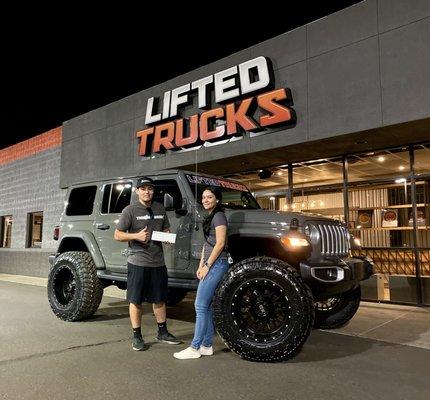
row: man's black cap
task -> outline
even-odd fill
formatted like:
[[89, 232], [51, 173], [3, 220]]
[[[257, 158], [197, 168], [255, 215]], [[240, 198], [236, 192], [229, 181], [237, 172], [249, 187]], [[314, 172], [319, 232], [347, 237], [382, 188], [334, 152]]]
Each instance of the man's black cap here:
[[154, 186], [154, 183], [152, 179], [148, 177], [142, 176], [143, 177], [139, 177], [137, 180], [136, 188], [139, 188], [145, 186]]

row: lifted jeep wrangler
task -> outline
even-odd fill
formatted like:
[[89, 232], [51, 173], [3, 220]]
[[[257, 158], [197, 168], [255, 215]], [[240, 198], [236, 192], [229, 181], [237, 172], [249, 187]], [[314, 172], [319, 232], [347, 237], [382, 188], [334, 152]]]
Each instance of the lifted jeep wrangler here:
[[[202, 223], [205, 213], [199, 201], [205, 186], [215, 185], [221, 188], [228, 223], [229, 247], [234, 263], [219, 285], [214, 300], [214, 312], [217, 331], [228, 347], [245, 359], [257, 361], [271, 361], [289, 359], [299, 350], [309, 335], [312, 327], [335, 328], [347, 323], [357, 311], [360, 301], [360, 281], [372, 276], [373, 265], [369, 259], [350, 256], [355, 242], [343, 224], [338, 221], [311, 214], [262, 210], [253, 196], [244, 185], [225, 179], [183, 171], [168, 170], [150, 175], [156, 182], [154, 200], [164, 204], [171, 224], [171, 231], [177, 235], [175, 244], [164, 247], [165, 260], [169, 273], [169, 305], [174, 305], [183, 299], [187, 292], [197, 288], [196, 272], [203, 244]], [[133, 191], [137, 177], [127, 179], [92, 182], [72, 186], [68, 189], [66, 205], [54, 235], [59, 241], [58, 251], [50, 256], [51, 268], [48, 281], [48, 297], [53, 312], [60, 318], [67, 321], [76, 321], [90, 317], [97, 309], [101, 301], [104, 287], [112, 285], [125, 289], [127, 284], [126, 261], [127, 248], [125, 244], [114, 240], [113, 233], [121, 212], [127, 204], [138, 200]]]

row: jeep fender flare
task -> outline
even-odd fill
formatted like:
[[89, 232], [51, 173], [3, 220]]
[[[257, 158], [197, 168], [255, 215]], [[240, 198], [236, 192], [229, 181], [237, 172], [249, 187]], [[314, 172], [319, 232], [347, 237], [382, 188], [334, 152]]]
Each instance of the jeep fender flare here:
[[228, 246], [229, 250], [232, 255], [234, 260], [238, 259], [240, 260], [256, 256], [257, 255], [265, 255], [285, 261], [288, 259], [288, 253], [282, 245], [280, 238], [270, 234], [263, 233], [259, 234], [244, 232], [229, 234], [228, 241]]
[[76, 240], [80, 242], [85, 245], [86, 249], [91, 255], [95, 264], [96, 269], [105, 269], [106, 265], [103, 257], [99, 249], [95, 238], [91, 231], [79, 231], [69, 235], [65, 234], [61, 239], [57, 252], [58, 255], [68, 251], [73, 251], [86, 250], [81, 248], [72, 248]]

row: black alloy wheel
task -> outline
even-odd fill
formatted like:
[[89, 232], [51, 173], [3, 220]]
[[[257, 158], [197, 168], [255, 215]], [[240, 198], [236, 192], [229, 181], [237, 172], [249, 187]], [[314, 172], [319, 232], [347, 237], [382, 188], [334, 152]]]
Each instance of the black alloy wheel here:
[[281, 336], [291, 320], [291, 308], [288, 298], [280, 285], [268, 279], [259, 278], [247, 281], [240, 285], [236, 290], [233, 296], [232, 311], [233, 320], [245, 335], [256, 342], [263, 343], [267, 343], [267, 340], [275, 340]]

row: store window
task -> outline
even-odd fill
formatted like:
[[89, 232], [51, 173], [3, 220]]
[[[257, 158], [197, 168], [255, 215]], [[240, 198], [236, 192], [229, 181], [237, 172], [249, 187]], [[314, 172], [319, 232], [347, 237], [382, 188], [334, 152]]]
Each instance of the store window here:
[[332, 159], [322, 159], [299, 163], [293, 165], [293, 184], [294, 188], [292, 205], [284, 204], [282, 209], [287, 210], [317, 213], [333, 219], [344, 220], [343, 176], [343, 162], [342, 158], [334, 158]]
[[398, 149], [385, 150], [375, 152], [375, 151], [354, 155], [348, 156], [348, 178], [349, 182], [368, 181], [370, 180], [399, 179], [408, 175], [410, 171], [410, 160], [408, 148], [400, 148]]
[[37, 212], [33, 213], [29, 213], [27, 221], [28, 221], [27, 236], [27, 247], [32, 248], [40, 248], [42, 245], [42, 239], [43, 217], [43, 212]]
[[430, 175], [430, 144], [425, 144], [421, 145], [414, 146], [414, 157], [415, 161], [414, 166], [415, 172], [417, 176], [426, 175], [424, 174]]
[[[355, 253], [373, 258], [375, 276], [369, 281], [362, 283], [366, 293], [364, 297], [379, 300], [412, 303], [417, 303], [417, 293], [415, 249], [413, 219], [413, 209], [412, 186], [410, 176], [410, 156], [408, 147], [354, 155], [348, 158], [348, 167], [349, 187], [348, 193], [349, 211], [349, 223], [351, 232], [361, 240], [362, 249]], [[416, 184], [417, 189], [421, 187], [421, 183]]]
[[11, 246], [11, 237], [12, 231], [13, 217], [10, 215], [5, 215], [7, 216], [2, 216], [0, 222], [1, 233], [0, 238], [1, 239], [0, 243], [0, 247], [5, 248], [10, 248]]
[[131, 197], [132, 191], [132, 182], [120, 182], [122, 183], [108, 184], [104, 186], [101, 214], [117, 214], [121, 213], [126, 206], [130, 204]]
[[75, 188], [71, 191], [66, 209], [66, 215], [68, 216], [91, 215], [93, 211], [95, 197], [96, 195], [97, 186], [85, 186], [83, 187]]

